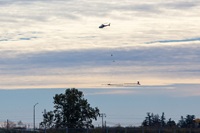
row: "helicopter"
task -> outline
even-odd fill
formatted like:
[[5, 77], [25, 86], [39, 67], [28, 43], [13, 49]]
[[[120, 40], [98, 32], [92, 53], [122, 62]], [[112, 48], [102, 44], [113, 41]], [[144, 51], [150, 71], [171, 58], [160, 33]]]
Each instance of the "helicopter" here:
[[100, 28], [103, 28], [107, 26], [110, 26], [110, 23], [106, 24], [102, 24], [98, 27]]

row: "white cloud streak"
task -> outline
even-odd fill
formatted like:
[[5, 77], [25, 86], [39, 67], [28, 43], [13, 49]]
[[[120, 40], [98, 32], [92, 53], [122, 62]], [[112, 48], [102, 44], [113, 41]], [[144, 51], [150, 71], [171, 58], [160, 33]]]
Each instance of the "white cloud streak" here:
[[122, 87], [116, 88], [118, 87], [111, 88], [111, 87], [96, 89], [87, 90], [86, 93], [86, 95], [144, 95], [155, 95], [159, 96], [163, 95], [175, 98], [179, 97], [191, 97], [200, 96], [200, 90], [199, 92], [200, 84], [194, 84], [180, 83], [182, 84], [178, 84], [160, 85], [141, 86], [129, 87]]

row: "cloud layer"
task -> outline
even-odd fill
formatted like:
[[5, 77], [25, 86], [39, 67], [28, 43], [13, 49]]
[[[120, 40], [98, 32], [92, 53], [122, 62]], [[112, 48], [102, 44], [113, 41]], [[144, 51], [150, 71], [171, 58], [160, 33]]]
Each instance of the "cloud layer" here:
[[50, 87], [54, 86], [65, 87], [69, 86], [72, 87], [93, 87], [102, 87], [101, 84], [114, 83], [135, 82], [140, 79], [143, 84], [150, 85], [185, 83], [198, 83], [200, 76], [199, 64], [200, 55], [198, 51], [199, 45], [194, 45], [191, 47], [190, 45], [180, 46], [169, 46], [161, 47], [157, 46], [151, 47], [129, 48], [109, 49], [90, 49], [82, 50], [60, 51], [42, 52], [36, 53], [24, 54], [8, 57], [2, 56], [10, 53], [7, 51], [3, 53], [0, 59], [1, 65], [1, 79], [6, 81], [1, 82], [1, 86], [18, 86], [29, 86]]
[[[1, 12], [0, 17], [0, 81], [1, 79], [0, 88], [63, 87], [71, 86], [74, 87], [93, 87], [112, 82], [134, 82], [138, 80], [147, 85], [160, 85], [182, 83], [195, 84], [199, 82], [199, 78], [200, 55], [198, 50], [200, 46], [199, 41], [199, 12], [200, 14], [198, 1], [189, 2], [185, 0], [171, 0], [167, 1], [159, 0], [155, 2], [146, 0], [139, 1], [126, 0], [123, 3], [115, 0], [111, 1], [68, 0], [51, 1], [43, 0], [29, 0], [31, 1], [22, 0], [0, 1]], [[104, 29], [99, 29], [98, 26], [106, 22], [110, 22], [111, 26]]]

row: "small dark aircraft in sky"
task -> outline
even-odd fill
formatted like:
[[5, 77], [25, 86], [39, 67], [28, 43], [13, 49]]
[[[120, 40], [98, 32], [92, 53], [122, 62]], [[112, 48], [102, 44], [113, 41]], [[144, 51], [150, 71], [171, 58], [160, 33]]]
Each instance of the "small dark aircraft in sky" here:
[[117, 84], [111, 83], [105, 85], [111, 86], [122, 87], [133, 87], [137, 85], [141, 85], [139, 81], [136, 82], [138, 83], [125, 83], [119, 84], [115, 83]]
[[124, 83], [124, 86], [132, 86], [137, 85], [141, 85], [139, 81], [136, 82], [138, 83]]
[[110, 26], [110, 23], [106, 24], [102, 24], [98, 27], [100, 28], [103, 28], [107, 26]]

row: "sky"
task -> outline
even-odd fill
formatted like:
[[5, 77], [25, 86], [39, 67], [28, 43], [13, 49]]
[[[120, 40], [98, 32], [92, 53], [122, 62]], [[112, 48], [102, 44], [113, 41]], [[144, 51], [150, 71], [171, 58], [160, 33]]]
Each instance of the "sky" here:
[[[200, 21], [199, 0], [159, 0], [155, 1], [151, 0], [142, 0], [138, 1], [130, 0], [119, 1], [115, 0], [106, 1], [94, 0], [0, 0], [0, 76], [1, 106], [0, 112], [4, 113], [0, 117], [1, 121], [8, 119], [11, 115], [13, 120], [20, 119], [19, 116], [27, 114], [25, 121], [31, 121], [30, 114], [33, 105], [38, 102], [39, 112], [37, 116], [41, 121], [41, 113], [44, 108], [51, 109], [53, 106], [51, 100], [56, 93], [63, 93], [64, 89], [73, 87], [82, 90], [87, 98], [91, 101], [93, 106], [99, 106], [101, 111], [107, 114], [106, 119], [110, 125], [114, 125], [118, 123], [125, 125], [133, 125], [145, 119], [146, 112], [151, 112], [160, 114], [166, 110], [166, 116], [176, 119], [191, 113], [197, 117], [200, 117], [199, 113], [195, 108], [198, 103], [200, 94], [200, 37], [199, 33]], [[105, 85], [111, 83], [115, 84], [134, 83], [140, 80], [141, 86], [125, 87], [110, 87]], [[101, 29], [97, 28], [103, 23], [111, 23], [111, 26]], [[16, 103], [23, 101], [25, 107], [31, 110], [25, 110]], [[129, 116], [133, 116], [134, 120], [130, 119], [131, 122], [124, 122], [124, 118], [133, 118]], [[41, 105], [42, 98], [47, 102]], [[6, 95], [10, 96], [8, 101]], [[131, 121], [137, 121], [132, 124]], [[44, 93], [44, 97], [40, 95]], [[17, 107], [19, 109], [16, 114]], [[26, 99], [22, 96], [25, 95]]]

